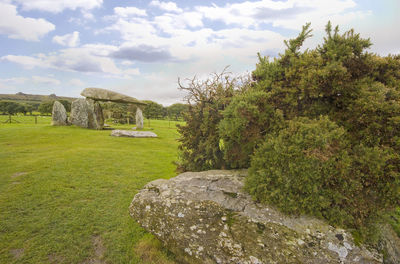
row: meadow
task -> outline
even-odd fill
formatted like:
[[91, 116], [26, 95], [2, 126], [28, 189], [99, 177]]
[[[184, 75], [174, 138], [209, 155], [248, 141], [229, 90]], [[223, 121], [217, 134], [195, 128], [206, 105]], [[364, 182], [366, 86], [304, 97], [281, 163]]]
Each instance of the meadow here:
[[[50, 127], [50, 117], [40, 117], [37, 125], [30, 121], [32, 117], [14, 117], [22, 123], [5, 124], [6, 116], [0, 116], [0, 263], [173, 263], [171, 256], [161, 248], [160, 243], [147, 233], [129, 216], [128, 207], [133, 197], [146, 183], [159, 178], [171, 178], [177, 174], [174, 162], [177, 158], [178, 134], [175, 127], [177, 122], [154, 120], [150, 122], [152, 131], [158, 134], [159, 138], [118, 138], [110, 136], [110, 130], [95, 131], [76, 127]], [[132, 126], [113, 126], [122, 129], [130, 129]], [[146, 119], [145, 130], [150, 128]]]

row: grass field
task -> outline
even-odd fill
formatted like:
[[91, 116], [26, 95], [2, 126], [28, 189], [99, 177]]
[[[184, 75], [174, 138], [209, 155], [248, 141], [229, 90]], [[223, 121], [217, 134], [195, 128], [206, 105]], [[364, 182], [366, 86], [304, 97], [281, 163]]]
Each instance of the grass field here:
[[[109, 130], [98, 131], [73, 127], [51, 127], [49, 117], [42, 117], [39, 124], [0, 124], [0, 263], [147, 263], [140, 259], [151, 252], [152, 256], [148, 256], [148, 263], [171, 263], [156, 241], [139, 226], [128, 214], [128, 207], [134, 195], [148, 182], [160, 178], [169, 178], [176, 175], [174, 162], [177, 158], [178, 136], [174, 122], [151, 120], [151, 126], [160, 138], [121, 138], [111, 137]], [[120, 126], [127, 129], [133, 126]]]

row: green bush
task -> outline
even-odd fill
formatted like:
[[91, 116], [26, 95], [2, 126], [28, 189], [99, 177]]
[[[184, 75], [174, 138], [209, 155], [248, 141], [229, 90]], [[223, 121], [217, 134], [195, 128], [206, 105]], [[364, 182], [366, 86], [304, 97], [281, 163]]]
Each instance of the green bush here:
[[328, 220], [331, 224], [358, 229], [362, 229], [381, 212], [392, 209], [397, 205], [400, 198], [399, 191], [400, 186], [398, 174], [392, 169], [392, 162], [398, 157], [389, 149], [359, 145], [349, 149], [350, 144], [346, 131], [326, 117], [314, 120], [303, 117], [288, 121], [287, 127], [279, 131], [277, 135], [267, 135], [265, 142], [254, 154], [246, 183], [246, 190], [259, 201], [276, 205], [285, 213], [296, 214], [306, 213]]
[[223, 118], [219, 124], [219, 132], [221, 139], [220, 147], [224, 153], [224, 159], [231, 168], [248, 168], [250, 165], [250, 158], [254, 151], [258, 143], [262, 142], [266, 134], [279, 129], [283, 122], [283, 117], [281, 111], [276, 111], [268, 102], [268, 94], [263, 91], [256, 91], [250, 90], [234, 97], [232, 101], [223, 113]]
[[226, 97], [212, 89], [193, 89], [207, 95], [199, 94], [197, 102], [189, 112], [188, 126], [182, 130], [182, 148], [186, 161], [197, 170], [216, 168], [245, 168], [250, 166], [246, 188], [257, 200], [276, 205], [285, 212], [297, 214], [304, 213], [327, 219], [330, 223], [358, 230], [360, 239], [367, 235], [366, 227], [380, 215], [388, 213], [400, 204], [400, 55], [382, 57], [365, 51], [372, 45], [369, 39], [362, 39], [353, 29], [341, 34], [338, 27], [333, 29], [329, 22], [326, 27], [326, 36], [322, 44], [313, 49], [301, 49], [304, 41], [311, 36], [310, 24], [305, 25], [298, 37], [285, 42], [286, 50], [273, 60], [258, 54], [259, 60], [252, 74], [252, 82], [237, 92], [229, 92]]
[[218, 132], [218, 125], [223, 117], [222, 112], [230, 102], [233, 96], [241, 83], [239, 83], [239, 79], [233, 77], [228, 73], [224, 71], [220, 74], [215, 74], [205, 81], [201, 81], [195, 77], [189, 81], [187, 85], [180, 84], [181, 89], [187, 92], [187, 98], [188, 110], [184, 115], [185, 125], [178, 125], [178, 130], [180, 134], [180, 144], [179, 148], [180, 154], [179, 169], [193, 171], [198, 171], [221, 168], [227, 168], [226, 163], [223, 158], [223, 153], [220, 148], [220, 138]]

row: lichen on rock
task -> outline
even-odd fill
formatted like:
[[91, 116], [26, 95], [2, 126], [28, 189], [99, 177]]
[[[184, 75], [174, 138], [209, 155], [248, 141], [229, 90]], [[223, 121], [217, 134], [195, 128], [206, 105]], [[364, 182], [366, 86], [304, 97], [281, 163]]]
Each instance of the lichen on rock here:
[[375, 250], [355, 245], [351, 234], [344, 230], [335, 228], [317, 219], [303, 216], [295, 217], [284, 215], [272, 207], [255, 203], [250, 196], [242, 191], [244, 178], [248, 172], [243, 171], [221, 171], [187, 172], [169, 180], [160, 179], [149, 183], [134, 198], [129, 208], [131, 216], [137, 220], [144, 228], [159, 238], [169, 250], [173, 252], [182, 263], [241, 263], [245, 264], [268, 263], [383, 263], [383, 257]]

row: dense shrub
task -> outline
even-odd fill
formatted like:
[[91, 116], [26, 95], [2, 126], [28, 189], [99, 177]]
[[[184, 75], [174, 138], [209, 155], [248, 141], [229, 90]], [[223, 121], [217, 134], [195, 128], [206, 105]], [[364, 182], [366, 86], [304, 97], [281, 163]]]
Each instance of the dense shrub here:
[[[195, 160], [195, 170], [215, 168], [241, 168], [251, 166], [245, 188], [258, 200], [274, 204], [287, 213], [307, 213], [326, 219], [332, 223], [362, 231], [375, 217], [400, 205], [400, 55], [383, 57], [366, 51], [371, 45], [370, 40], [362, 38], [352, 30], [340, 35], [338, 27], [334, 28], [328, 22], [323, 43], [314, 49], [301, 50], [303, 42], [311, 36], [310, 24], [305, 25], [297, 38], [285, 42], [287, 49], [274, 60], [261, 56], [252, 75], [253, 82], [240, 92], [219, 93], [210, 93], [206, 98], [197, 100], [190, 113], [186, 129], [182, 131], [184, 140], [182, 145], [188, 160]], [[210, 109], [218, 109], [210, 115]], [[223, 106], [216, 102], [224, 101]], [[213, 151], [205, 151], [206, 147]]]
[[179, 163], [180, 169], [185, 170], [198, 171], [219, 168], [226, 168], [226, 163], [223, 158], [223, 154], [220, 148], [220, 138], [218, 132], [218, 125], [223, 117], [222, 112], [230, 102], [235, 93], [243, 84], [240, 79], [231, 77], [230, 74], [224, 71], [220, 74], [215, 74], [205, 81], [201, 81], [195, 77], [187, 82], [186, 86], [179, 83], [181, 89], [187, 91], [187, 98], [188, 109], [184, 117], [186, 125], [178, 125], [178, 130], [180, 134], [180, 159]]
[[278, 135], [267, 135], [265, 142], [255, 153], [246, 183], [246, 189], [259, 201], [277, 205], [284, 212], [294, 214], [304, 213], [327, 219], [332, 224], [356, 228], [361, 228], [380, 211], [392, 208], [400, 199], [398, 176], [391, 169], [391, 162], [395, 155], [391, 151], [375, 147], [373, 148], [359, 145], [350, 150], [346, 131], [325, 117], [313, 120], [303, 117], [288, 121], [287, 127], [279, 131]]
[[263, 91], [258, 91], [248, 90], [234, 97], [232, 101], [223, 113], [223, 118], [219, 125], [219, 132], [221, 139], [221, 147], [224, 153], [224, 158], [230, 168], [247, 168], [250, 164], [250, 158], [254, 151], [258, 143], [262, 142], [266, 134], [279, 129], [282, 125], [283, 119], [281, 111], [277, 111], [268, 102], [268, 94]]

